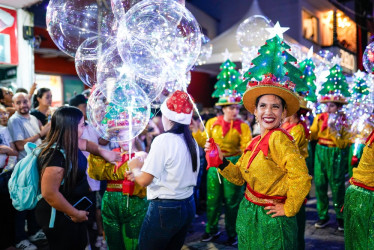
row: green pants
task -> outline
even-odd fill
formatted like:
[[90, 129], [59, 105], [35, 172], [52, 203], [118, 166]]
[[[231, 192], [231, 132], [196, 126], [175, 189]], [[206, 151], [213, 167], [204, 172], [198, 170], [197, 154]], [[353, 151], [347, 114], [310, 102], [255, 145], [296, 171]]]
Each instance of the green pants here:
[[303, 204], [299, 211], [296, 215], [297, 225], [298, 230], [297, 233], [297, 249], [300, 250], [304, 250], [305, 248], [305, 235], [306, 217], [305, 204]]
[[344, 210], [345, 248], [348, 250], [354, 249], [355, 250], [365, 250], [374, 249], [374, 191], [370, 191], [363, 188], [352, 185], [347, 189]]
[[328, 212], [329, 199], [327, 193], [329, 184], [332, 191], [332, 197], [337, 219], [343, 219], [343, 213], [340, 211], [344, 203], [345, 187], [345, 169], [342, 163], [342, 157], [341, 150], [336, 147], [328, 147], [317, 144], [315, 154], [315, 168], [314, 177], [316, 189], [317, 207], [318, 215], [320, 219], [329, 219]]
[[[348, 161], [348, 169], [349, 177], [351, 178], [353, 174], [353, 168], [358, 166], [358, 164], [354, 165], [351, 165], [351, 162], [352, 158], [354, 155], [355, 144], [352, 144], [350, 147]], [[356, 147], [356, 154], [355, 154], [357, 157], [359, 161], [362, 155], [363, 151], [365, 144], [358, 144]]]
[[312, 175], [314, 174], [314, 159], [316, 142], [314, 141], [310, 141], [308, 144], [308, 157], [305, 159], [306, 161], [307, 166], [309, 174]]
[[[217, 168], [209, 168], [207, 175], [207, 217], [206, 232], [214, 234], [218, 232], [218, 223], [219, 219], [222, 209], [222, 201], [225, 205], [225, 225], [226, 231], [229, 237], [235, 237], [236, 235], [235, 225], [239, 206], [241, 200], [243, 196], [244, 190], [243, 186], [237, 186], [231, 183], [227, 180], [221, 175], [220, 176], [222, 183], [220, 185], [217, 173]], [[235, 164], [240, 157], [238, 156], [236, 157], [228, 157], [227, 159]]]
[[256, 205], [250, 202], [245, 198], [243, 198], [239, 209], [236, 228], [238, 235], [238, 249], [244, 250], [255, 249], [253, 250], [262, 249], [290, 250], [297, 249], [297, 227], [296, 216], [292, 217], [280, 216], [272, 218], [271, 215], [266, 215], [267, 211], [261, 206]]
[[102, 214], [104, 229], [109, 250], [120, 250], [124, 249], [129, 250], [133, 250], [138, 249], [138, 239], [142, 223], [148, 207], [148, 203], [145, 198], [143, 199], [135, 196], [133, 197], [129, 197], [128, 208], [127, 205], [127, 201], [128, 197], [120, 192], [105, 192], [102, 201]]

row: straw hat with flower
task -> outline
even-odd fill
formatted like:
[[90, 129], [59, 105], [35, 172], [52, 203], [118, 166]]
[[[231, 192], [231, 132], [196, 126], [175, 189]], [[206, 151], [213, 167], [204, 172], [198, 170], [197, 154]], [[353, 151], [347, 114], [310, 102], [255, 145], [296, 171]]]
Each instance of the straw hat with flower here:
[[291, 116], [298, 111], [300, 106], [298, 96], [294, 93], [295, 84], [288, 80], [284, 82], [277, 81], [276, 77], [272, 73], [265, 74], [263, 80], [259, 81], [249, 81], [248, 84], [249, 87], [243, 96], [243, 103], [246, 109], [253, 114], [256, 107], [256, 102], [257, 98], [263, 95], [274, 95], [278, 96], [283, 99], [286, 103], [287, 116]]

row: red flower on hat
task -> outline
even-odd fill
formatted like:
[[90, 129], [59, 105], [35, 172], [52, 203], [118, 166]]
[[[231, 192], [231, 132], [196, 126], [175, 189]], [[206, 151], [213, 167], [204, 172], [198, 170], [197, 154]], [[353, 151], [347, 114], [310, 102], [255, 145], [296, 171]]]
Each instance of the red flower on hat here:
[[179, 114], [179, 113], [190, 114], [193, 108], [193, 106], [191, 102], [190, 101], [188, 94], [182, 91], [178, 90], [175, 92], [174, 92], [172, 96], [167, 100], [166, 104], [168, 109], [175, 112]]

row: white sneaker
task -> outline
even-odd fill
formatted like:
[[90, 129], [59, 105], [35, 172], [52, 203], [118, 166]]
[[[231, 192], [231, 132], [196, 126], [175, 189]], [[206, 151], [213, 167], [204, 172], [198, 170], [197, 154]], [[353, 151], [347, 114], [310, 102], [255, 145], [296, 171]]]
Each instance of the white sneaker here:
[[37, 250], [37, 247], [28, 240], [26, 239], [24, 240], [23, 240], [17, 244], [15, 245], [17, 249], [32, 250]]
[[47, 240], [46, 236], [42, 230], [39, 230], [38, 232], [28, 238], [31, 242], [35, 242], [41, 240]]
[[96, 240], [95, 247], [99, 248], [102, 244], [103, 236], [98, 236]]
[[96, 240], [95, 247], [100, 248], [98, 249], [103, 250], [107, 249], [107, 244], [104, 238], [104, 236], [98, 236]]

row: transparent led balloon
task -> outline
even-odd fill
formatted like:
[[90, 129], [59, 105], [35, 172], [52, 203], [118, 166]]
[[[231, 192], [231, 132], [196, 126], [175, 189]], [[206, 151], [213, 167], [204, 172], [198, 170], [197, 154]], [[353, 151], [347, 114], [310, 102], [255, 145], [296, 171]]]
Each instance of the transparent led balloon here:
[[165, 82], [153, 82], [145, 80], [139, 77], [135, 77], [135, 82], [146, 94], [151, 102], [157, 98], [165, 87]]
[[75, 56], [75, 65], [76, 71], [78, 75], [83, 82], [85, 84], [89, 87], [91, 87], [97, 83], [97, 67], [98, 55], [107, 42], [109, 38], [103, 37], [94, 36], [94, 37], [89, 38], [82, 43], [78, 48], [77, 52]]
[[115, 30], [116, 22], [111, 9], [110, 0], [93, 1], [91, 0], [51, 0], [48, 5], [47, 9], [46, 18], [47, 29], [50, 36], [59, 49], [69, 55], [74, 57], [75, 54], [79, 46], [88, 38], [98, 35], [113, 35], [113, 30]]
[[111, 3], [114, 15], [116, 19], [121, 20], [127, 11], [133, 6], [137, 3], [141, 1], [142, 0], [111, 0]]
[[119, 51], [123, 61], [128, 62], [134, 74], [145, 80], [152, 81], [172, 81], [192, 68], [200, 52], [201, 42], [201, 35], [199, 26], [193, 15], [182, 5], [172, 0], [144, 0], [131, 8], [120, 22], [117, 37]]
[[128, 86], [113, 81], [103, 85], [98, 85], [88, 99], [87, 108], [88, 121], [90, 122], [102, 138], [114, 142], [119, 142], [128, 141], [139, 135], [146, 127], [150, 118], [150, 104], [148, 99], [144, 92], [138, 87], [136, 85]]
[[212, 56], [213, 45], [210, 43], [210, 39], [207, 36], [203, 35], [201, 37], [201, 47], [200, 54], [196, 62], [196, 65], [202, 65], [206, 63], [208, 59]]
[[181, 75], [177, 80], [169, 82], [166, 82], [165, 85], [164, 84], [166, 90], [171, 93], [175, 92], [177, 90], [181, 90], [187, 92], [187, 88], [191, 81], [191, 73], [190, 71], [185, 74]]
[[97, 68], [97, 80], [98, 84], [102, 84], [106, 81], [111, 79], [115, 81], [119, 80], [122, 75], [126, 73], [126, 64], [122, 60], [121, 56], [120, 56], [117, 48], [117, 44], [115, 39], [110, 39], [102, 48], [102, 50], [98, 59]]
[[363, 65], [365, 69], [368, 73], [374, 73], [374, 42], [371, 42], [366, 48], [363, 55]]
[[273, 26], [271, 20], [264, 16], [260, 15], [255, 15], [248, 18], [241, 23], [238, 28], [236, 34], [236, 38], [238, 45], [242, 48], [248, 48], [252, 46], [261, 46], [265, 44], [265, 41], [269, 39], [270, 33], [265, 29]]
[[163, 102], [170, 96], [172, 92], [168, 90], [166, 86], [165, 87], [157, 97], [151, 102], [151, 107], [155, 109], [156, 109], [160, 108]]

